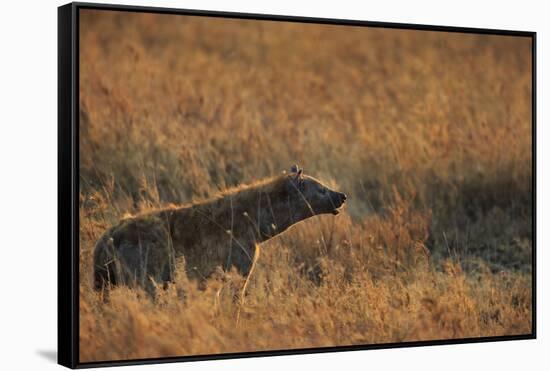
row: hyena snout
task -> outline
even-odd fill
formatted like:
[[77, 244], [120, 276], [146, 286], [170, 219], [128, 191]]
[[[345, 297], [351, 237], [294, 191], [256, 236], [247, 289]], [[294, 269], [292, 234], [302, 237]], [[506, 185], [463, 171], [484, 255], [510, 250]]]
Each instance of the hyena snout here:
[[331, 199], [334, 206], [333, 214], [336, 215], [339, 213], [339, 209], [343, 206], [347, 198], [346, 194], [345, 193], [337, 192], [333, 192], [332, 195]]

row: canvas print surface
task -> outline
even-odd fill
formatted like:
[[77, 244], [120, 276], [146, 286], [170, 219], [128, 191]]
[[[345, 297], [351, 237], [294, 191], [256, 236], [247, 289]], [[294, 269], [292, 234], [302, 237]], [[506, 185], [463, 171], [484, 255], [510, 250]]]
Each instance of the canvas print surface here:
[[79, 29], [80, 102], [79, 131], [80, 232], [79, 361], [84, 362], [342, 346], [527, 334], [532, 332], [533, 183], [532, 178], [532, 39], [528, 37], [317, 24], [81, 9]]

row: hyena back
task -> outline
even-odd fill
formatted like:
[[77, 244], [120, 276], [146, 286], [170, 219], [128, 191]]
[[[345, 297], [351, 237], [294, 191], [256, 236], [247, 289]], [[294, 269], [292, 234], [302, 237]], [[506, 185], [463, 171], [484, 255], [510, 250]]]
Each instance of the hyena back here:
[[154, 297], [156, 284], [173, 282], [176, 258], [183, 257], [184, 262], [187, 276], [201, 279], [207, 277], [218, 267], [228, 270], [233, 266], [244, 275], [248, 274], [254, 258], [255, 246], [283, 232], [296, 223], [316, 215], [325, 214], [338, 214], [346, 199], [346, 195], [332, 190], [315, 178], [305, 175], [295, 164], [288, 173], [224, 192], [207, 201], [185, 206], [166, 208], [122, 220], [103, 234], [96, 244], [94, 252], [94, 285], [97, 290], [105, 289], [111, 285], [124, 284], [130, 286], [141, 286]]

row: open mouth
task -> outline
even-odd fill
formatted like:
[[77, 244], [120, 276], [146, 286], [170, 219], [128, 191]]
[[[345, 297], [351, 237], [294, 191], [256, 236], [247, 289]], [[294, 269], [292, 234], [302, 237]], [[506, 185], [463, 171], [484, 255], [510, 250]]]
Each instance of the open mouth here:
[[[333, 209], [331, 213], [334, 215], [338, 215], [342, 210], [345, 204], [345, 199], [344, 199], [340, 202], [339, 206], [334, 209]], [[337, 206], [335, 205], [334, 205], [332, 206]]]
[[343, 207], [343, 205], [342, 205], [338, 208], [333, 210], [332, 213], [334, 215], [338, 215], [341, 211]]

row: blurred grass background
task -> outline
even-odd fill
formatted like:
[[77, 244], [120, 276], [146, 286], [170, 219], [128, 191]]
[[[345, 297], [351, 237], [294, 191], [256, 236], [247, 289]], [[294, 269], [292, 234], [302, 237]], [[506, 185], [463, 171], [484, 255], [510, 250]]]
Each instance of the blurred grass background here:
[[[81, 361], [432, 339], [527, 333], [531, 332], [532, 182], [531, 42], [530, 38], [438, 32], [83, 10], [80, 16], [80, 135]], [[186, 203], [212, 196], [222, 189], [280, 173], [294, 163], [350, 196], [345, 215], [316, 218], [265, 244], [244, 303], [232, 301], [236, 278], [213, 282], [202, 292], [180, 274], [177, 284], [162, 294], [164, 302], [160, 308], [130, 289], [116, 289], [111, 303], [102, 305], [91, 288], [91, 255], [96, 238], [123, 215], [172, 203]]]

